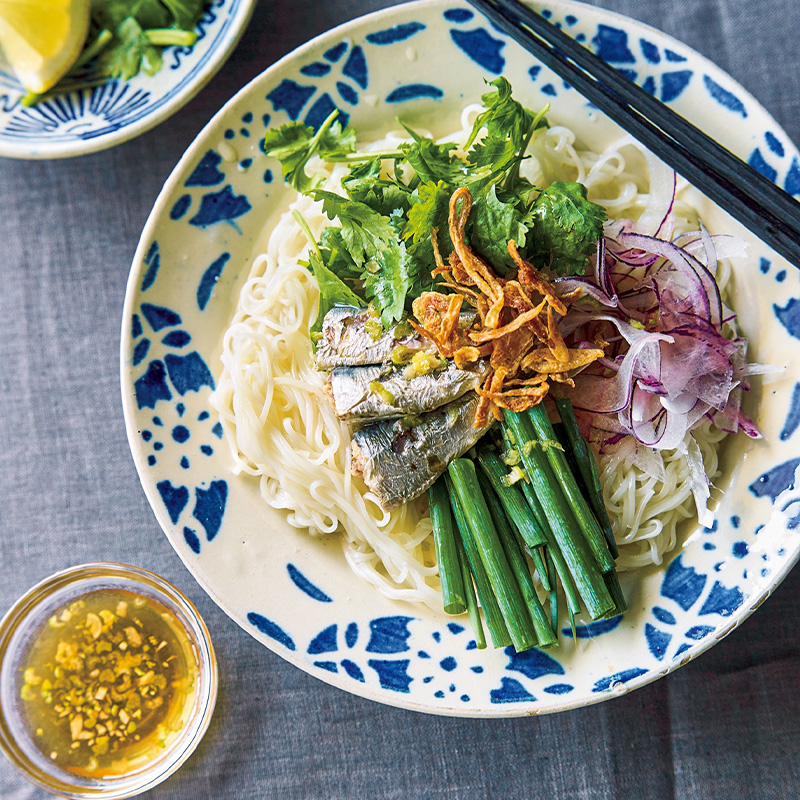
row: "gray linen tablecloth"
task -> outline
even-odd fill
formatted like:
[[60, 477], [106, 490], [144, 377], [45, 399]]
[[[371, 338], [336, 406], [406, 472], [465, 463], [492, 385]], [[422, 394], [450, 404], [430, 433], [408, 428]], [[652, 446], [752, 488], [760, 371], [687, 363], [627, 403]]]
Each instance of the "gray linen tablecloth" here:
[[[92, 560], [122, 561], [154, 569], [181, 588], [197, 604], [212, 633], [220, 663], [220, 695], [212, 725], [197, 752], [177, 774], [147, 795], [152, 798], [468, 798], [514, 796], [534, 798], [681, 798], [793, 798], [800, 795], [800, 573], [796, 569], [761, 610], [718, 646], [677, 673], [619, 699], [555, 716], [509, 720], [468, 720], [433, 717], [387, 707], [338, 691], [296, 669], [249, 637], [212, 603], [183, 566], [157, 524], [142, 491], [127, 446], [117, 381], [120, 318], [128, 269], [142, 227], [165, 178], [200, 129], [234, 92], [283, 54], [334, 25], [390, 3], [379, 0], [262, 0], [236, 52], [210, 85], [175, 117], [135, 141], [97, 155], [61, 162], [17, 162], [0, 159], [0, 614], [34, 583], [61, 567]], [[800, 142], [800, 59], [797, 52], [799, 0], [604, 0], [601, 5], [635, 17], [677, 36], [721, 65], [762, 101], [795, 140]], [[44, 798], [0, 758], [0, 799]]]

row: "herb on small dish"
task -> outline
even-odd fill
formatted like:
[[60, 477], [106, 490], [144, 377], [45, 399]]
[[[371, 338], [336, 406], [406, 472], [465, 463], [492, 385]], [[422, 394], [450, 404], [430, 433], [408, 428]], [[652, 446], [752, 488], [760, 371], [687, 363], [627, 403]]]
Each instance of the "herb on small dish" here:
[[208, 0], [92, 0], [90, 26], [84, 47], [66, 77], [51, 90], [43, 94], [29, 93], [21, 101], [24, 106], [32, 106], [53, 93], [91, 87], [112, 79], [129, 80], [142, 72], [152, 76], [162, 67], [162, 50], [168, 46], [191, 47], [198, 39], [194, 29], [202, 16]]

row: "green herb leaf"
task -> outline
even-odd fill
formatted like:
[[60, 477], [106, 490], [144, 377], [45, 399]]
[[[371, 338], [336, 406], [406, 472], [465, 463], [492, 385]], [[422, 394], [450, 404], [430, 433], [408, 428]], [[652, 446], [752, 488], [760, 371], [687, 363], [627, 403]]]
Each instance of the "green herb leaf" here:
[[323, 259], [328, 267], [340, 277], [350, 281], [361, 281], [362, 271], [352, 258], [344, 241], [341, 227], [328, 227], [323, 230], [320, 239], [320, 248], [323, 254]]
[[205, 3], [205, 0], [161, 0], [171, 13], [177, 26], [186, 30], [192, 30], [202, 16]]
[[390, 216], [399, 209], [402, 213], [409, 208], [410, 189], [396, 180], [385, 179], [381, 177], [381, 158], [377, 157], [354, 167], [346, 178], [341, 182], [351, 200], [365, 204], [378, 213], [386, 216]]
[[311, 196], [323, 202], [323, 211], [332, 220], [337, 218], [341, 226], [341, 240], [354, 264], [361, 269], [367, 298], [373, 299], [385, 326], [390, 325], [402, 316], [407, 294], [412, 285], [405, 245], [399, 241], [396, 230], [391, 219], [378, 213], [366, 205], [327, 191], [315, 190]]
[[[497, 90], [481, 96], [485, 110], [477, 117], [467, 145], [467, 161], [477, 173], [477, 181], [473, 178], [468, 185], [473, 190], [478, 190], [492, 182], [501, 182], [505, 191], [514, 192], [520, 180], [519, 171], [527, 149], [537, 130], [548, 126], [544, 115], [550, 106], [535, 114], [513, 99], [509, 82], [501, 77], [490, 83]], [[483, 129], [487, 130], [481, 141], [473, 145], [478, 134]]]
[[497, 91], [482, 95], [481, 99], [485, 110], [478, 115], [465, 149], [470, 148], [480, 130], [485, 127], [489, 136], [513, 142], [515, 151], [519, 151], [527, 137], [535, 115], [513, 99], [511, 85], [505, 78], [500, 77], [490, 83]]
[[[467, 156], [468, 162], [473, 169], [472, 174], [474, 175], [476, 170], [482, 170], [483, 181], [486, 177], [494, 177], [502, 173], [509, 168], [514, 161], [517, 153], [514, 142], [510, 139], [501, 138], [489, 136], [472, 147]], [[470, 186], [482, 182], [480, 173], [478, 179], [470, 182]]]
[[[311, 333], [317, 333], [321, 331], [323, 319], [330, 309], [336, 305], [352, 305], [360, 308], [365, 305], [363, 298], [359, 297], [312, 249], [309, 260], [309, 268], [317, 280], [320, 292], [317, 316], [311, 328]], [[322, 257], [330, 256], [330, 251], [321, 250]]]
[[520, 249], [524, 248], [528, 228], [522, 221], [522, 215], [513, 202], [504, 202], [498, 199], [495, 185], [493, 184], [475, 198], [470, 215], [470, 243], [488, 262], [494, 269], [502, 274], [516, 265], [507, 250], [507, 244], [510, 239], [514, 240]]
[[357, 270], [342, 244], [339, 229], [329, 228], [323, 232], [322, 241], [328, 243], [328, 247], [318, 245], [308, 224], [299, 211], [293, 209], [292, 214], [310, 242], [308, 267], [317, 280], [320, 292], [317, 315], [310, 332], [319, 334], [325, 316], [334, 305], [343, 304], [360, 307], [364, 305], [363, 298], [343, 280], [342, 276]]
[[[193, 43], [197, 36], [193, 31], [203, 14], [206, 0], [92, 0], [92, 27], [84, 51], [76, 64], [81, 65], [93, 61], [92, 79], [114, 78], [129, 80], [141, 71], [151, 75], [160, 69], [162, 62], [161, 48], [165, 45]], [[106, 31], [111, 35], [100, 47], [95, 47], [100, 33]]]
[[128, 17], [116, 29], [114, 41], [102, 51], [98, 57], [97, 66], [99, 73], [107, 77], [128, 80], [142, 71], [149, 75], [153, 75], [160, 69], [162, 62], [161, 49], [149, 43], [140, 24], [132, 17]]
[[375, 261], [367, 266], [364, 284], [367, 297], [372, 299], [381, 314], [381, 319], [385, 329], [400, 320], [404, 312], [406, 297], [412, 285], [412, 277], [409, 271], [409, 262], [405, 244], [398, 241], [394, 247], [383, 250]]
[[414, 143], [404, 143], [398, 146], [406, 160], [414, 169], [419, 179], [423, 181], [444, 182], [458, 186], [465, 176], [465, 168], [463, 160], [451, 154], [459, 147], [454, 143], [436, 143], [431, 139], [420, 135], [404, 124], [405, 129], [414, 139]]
[[94, 23], [113, 32], [128, 18], [134, 18], [143, 29], [168, 27], [172, 22], [171, 13], [160, 0], [93, 0], [91, 11], [92, 19]]
[[299, 122], [288, 123], [276, 129], [267, 130], [263, 144], [264, 152], [269, 156], [275, 157], [281, 162], [284, 179], [301, 193], [307, 194], [323, 180], [320, 176], [309, 177], [305, 171], [305, 166], [312, 155], [316, 154], [324, 159], [333, 154], [346, 154], [354, 151], [356, 137], [354, 131], [348, 127], [343, 129], [340, 123], [335, 121], [339, 112], [335, 110], [322, 124], [317, 131]]
[[530, 224], [532, 245], [529, 249], [529, 256], [537, 266], [548, 265], [558, 274], [584, 274], [588, 257], [594, 252], [597, 242], [603, 235], [603, 223], [607, 217], [605, 209], [587, 199], [587, 190], [582, 184], [558, 181], [552, 184], [539, 195], [525, 221]]
[[430, 240], [432, 228], [436, 227], [440, 233], [439, 242], [441, 255], [446, 258], [452, 249], [452, 245], [447, 234], [448, 228], [449, 202], [453, 189], [443, 181], [422, 183], [411, 196], [411, 203], [407, 216], [407, 223], [403, 232], [403, 237], [406, 241], [410, 239], [415, 243]]
[[311, 195], [316, 200], [322, 200], [324, 213], [332, 220], [338, 218], [341, 225], [342, 238], [350, 255], [357, 266], [361, 267], [382, 250], [397, 246], [397, 236], [389, 218], [374, 211], [366, 205], [328, 191], [314, 190]]
[[[430, 239], [407, 245], [408, 261], [408, 270], [412, 281], [412, 285], [409, 291], [409, 299], [413, 300], [425, 291], [437, 291], [438, 282], [442, 278], [434, 279], [431, 274], [435, 266]], [[445, 238], [449, 244], [449, 238], [445, 233], [438, 236], [440, 242]]]
[[437, 242], [441, 256], [446, 260], [453, 249], [448, 230], [449, 202], [453, 189], [442, 181], [422, 183], [411, 196], [411, 203], [402, 233], [404, 240], [411, 243], [408, 248], [411, 261], [411, 272], [414, 277], [414, 293], [417, 297], [422, 291], [432, 290], [436, 284], [429, 273], [436, 267], [431, 238], [432, 228], [438, 229]]

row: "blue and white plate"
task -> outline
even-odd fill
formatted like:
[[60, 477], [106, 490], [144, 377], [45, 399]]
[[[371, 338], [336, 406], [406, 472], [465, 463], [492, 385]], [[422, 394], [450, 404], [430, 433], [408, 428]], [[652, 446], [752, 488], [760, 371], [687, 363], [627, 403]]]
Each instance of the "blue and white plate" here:
[[95, 87], [60, 93], [28, 109], [19, 102], [26, 93], [8, 67], [0, 59], [0, 156], [27, 159], [45, 159], [69, 157], [96, 152], [133, 139], [166, 119], [187, 103], [204, 87], [232, 53], [250, 19], [256, 0], [211, 0], [196, 28], [198, 39], [192, 47], [165, 47], [162, 68], [153, 76], [141, 74], [128, 81], [112, 80]]
[[[122, 325], [122, 391], [130, 444], [146, 494], [172, 545], [204, 588], [238, 624], [282, 657], [332, 685], [381, 702], [442, 715], [507, 716], [552, 712], [600, 701], [646, 684], [694, 658], [732, 630], [764, 600], [791, 568], [800, 553], [800, 483], [794, 479], [800, 460], [800, 274], [753, 237], [748, 261], [736, 265], [733, 302], [752, 344], [750, 359], [787, 367], [751, 392], [748, 407], [766, 437], [755, 444], [740, 435], [726, 444], [713, 527], [689, 529], [663, 567], [622, 577], [631, 610], [623, 618], [580, 625], [575, 642], [564, 634], [561, 646], [548, 652], [478, 651], [465, 620], [385, 598], [350, 572], [334, 536], [311, 539], [262, 502], [255, 481], [231, 474], [232, 458], [208, 398], [220, 370], [221, 340], [266, 223], [287, 201], [278, 166], [258, 148], [266, 126], [297, 120], [316, 125], [336, 106], [361, 132], [378, 133], [399, 117], [442, 134], [457, 127], [458, 110], [484, 92], [484, 80], [504, 74], [530, 108], [551, 102], [550, 120], [569, 124], [599, 149], [620, 131], [534, 59], [459, 0], [426, 0], [388, 9], [336, 28], [284, 58], [237, 94], [197, 137], [168, 180], [145, 227], [131, 271]], [[567, 0], [550, 0], [533, 4], [614, 65], [795, 194], [800, 193], [800, 157], [782, 130], [751, 96], [717, 67], [675, 40], [630, 19]], [[746, 234], [723, 212], [698, 196], [706, 224], [712, 231]]]

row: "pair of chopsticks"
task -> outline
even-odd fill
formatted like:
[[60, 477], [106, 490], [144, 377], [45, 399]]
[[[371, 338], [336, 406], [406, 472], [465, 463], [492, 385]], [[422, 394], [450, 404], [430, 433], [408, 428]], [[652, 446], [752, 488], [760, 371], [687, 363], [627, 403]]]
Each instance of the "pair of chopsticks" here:
[[545, 19], [518, 0], [468, 0], [501, 30], [530, 52], [654, 153], [776, 251], [800, 269], [800, 203], [764, 176]]

